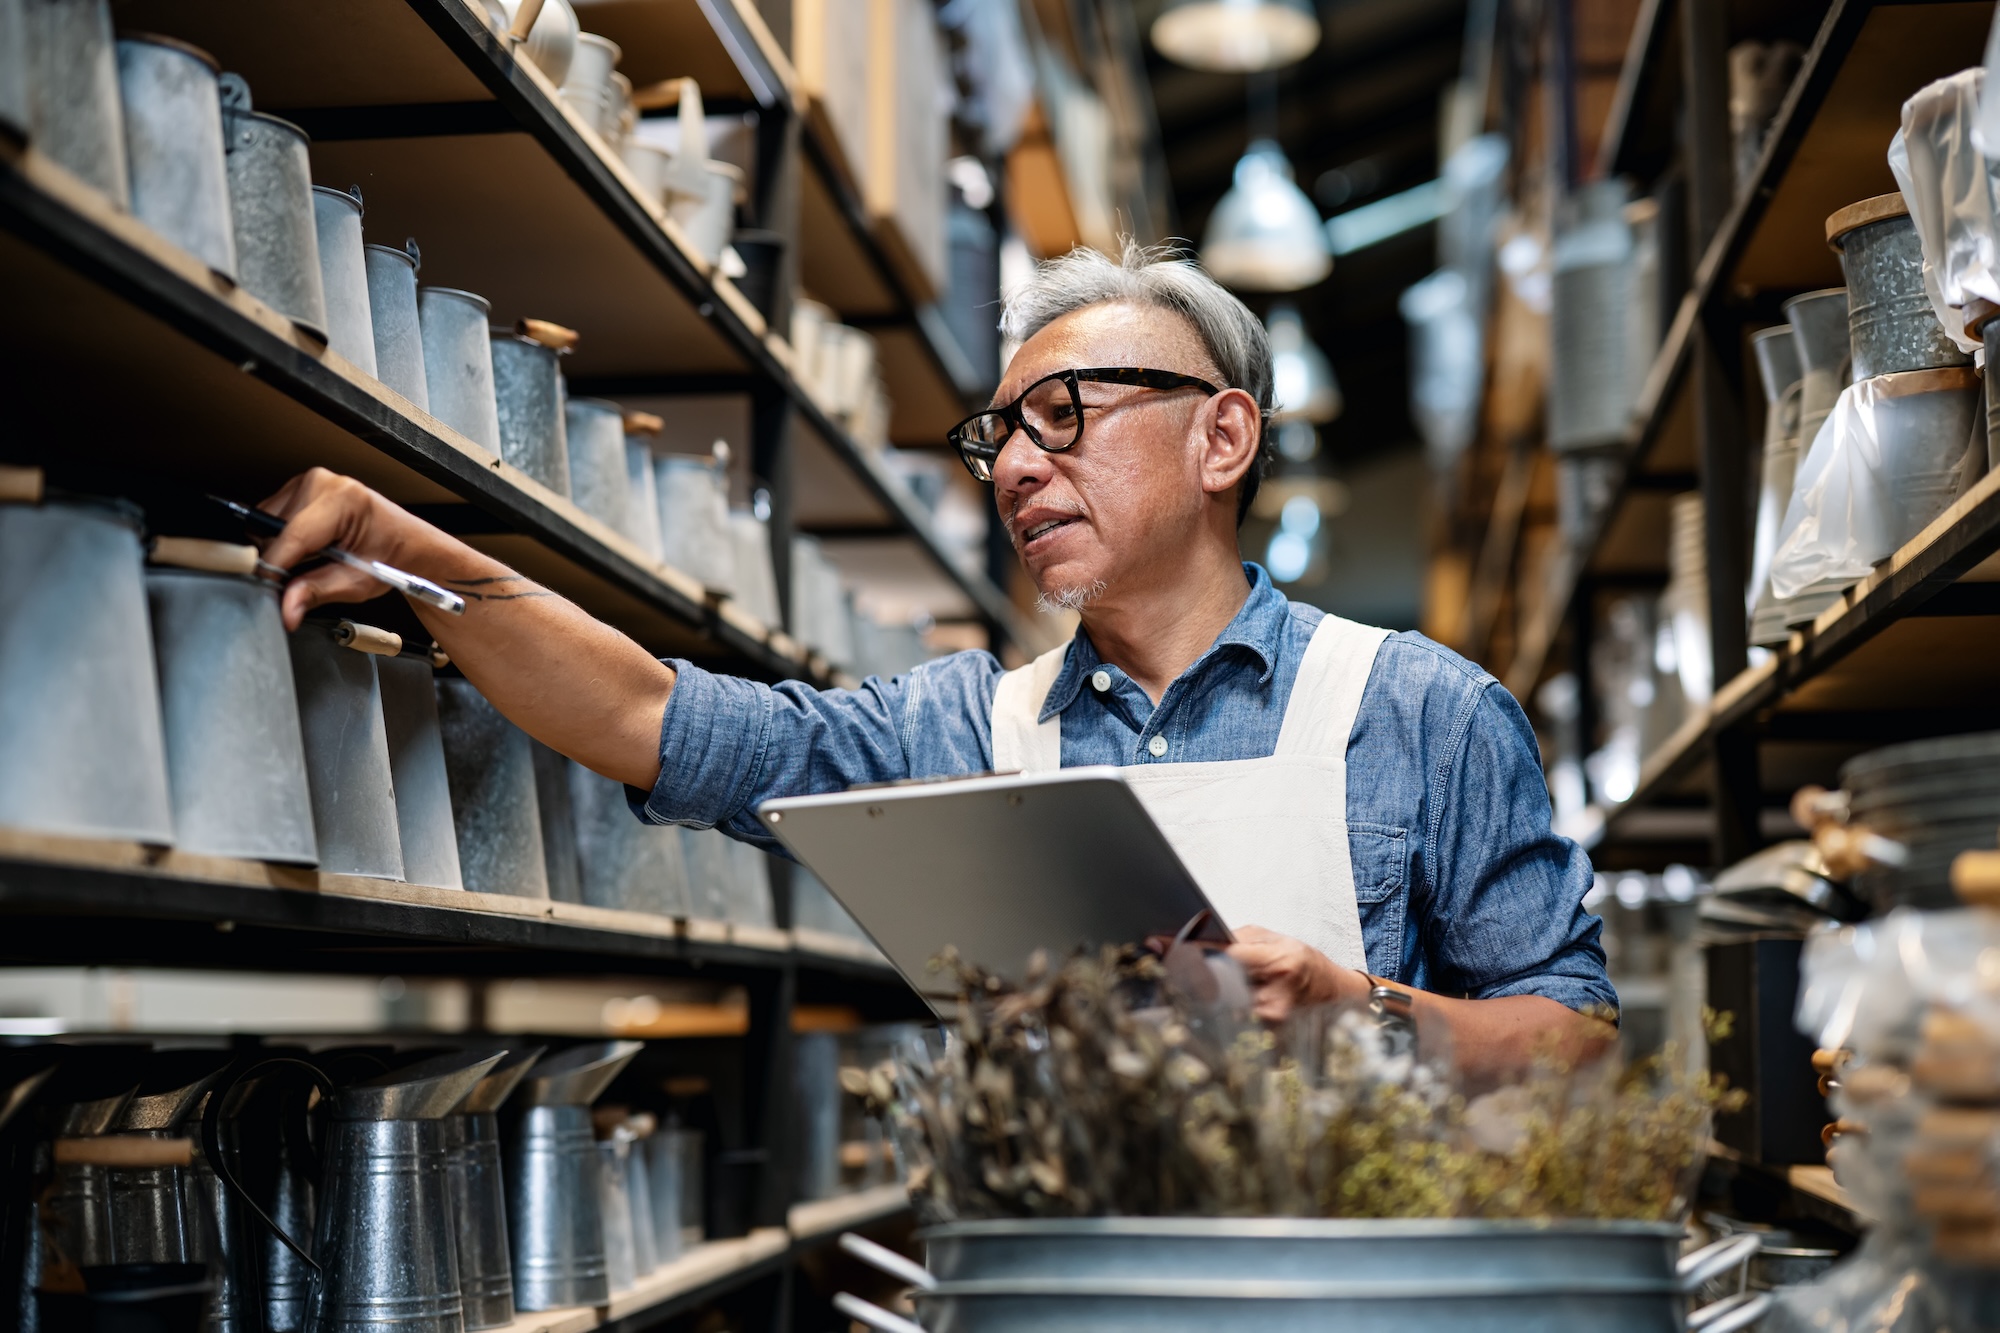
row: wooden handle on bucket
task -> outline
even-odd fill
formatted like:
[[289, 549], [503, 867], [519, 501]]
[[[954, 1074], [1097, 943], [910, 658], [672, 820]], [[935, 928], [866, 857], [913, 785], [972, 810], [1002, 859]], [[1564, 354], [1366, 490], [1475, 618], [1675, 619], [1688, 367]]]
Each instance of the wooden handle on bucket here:
[[137, 1135], [109, 1135], [97, 1137], [55, 1139], [52, 1145], [53, 1160], [58, 1164], [72, 1164], [130, 1168], [188, 1167], [193, 1161], [193, 1140], [184, 1138], [159, 1138]]
[[523, 318], [517, 321], [515, 329], [520, 336], [561, 352], [573, 350], [581, 339], [577, 331], [550, 321], [528, 318]]
[[544, 5], [544, 0], [521, 0], [507, 35], [517, 42], [526, 40], [539, 17]]
[[259, 553], [254, 546], [192, 538], [162, 536], [154, 538], [149, 547], [149, 558], [156, 564], [207, 572], [252, 576], [256, 573]]
[[335, 628], [334, 637], [339, 644], [353, 650], [376, 655], [393, 656], [400, 654], [403, 646], [401, 637], [392, 632], [342, 619]]

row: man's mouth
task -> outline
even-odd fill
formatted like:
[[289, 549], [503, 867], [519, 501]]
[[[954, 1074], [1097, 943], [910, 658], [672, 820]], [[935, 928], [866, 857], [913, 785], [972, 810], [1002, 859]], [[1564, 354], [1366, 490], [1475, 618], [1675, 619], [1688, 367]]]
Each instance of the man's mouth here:
[[1021, 530], [1020, 539], [1021, 548], [1025, 550], [1039, 539], [1059, 529], [1078, 521], [1075, 516], [1061, 516], [1040, 521]]

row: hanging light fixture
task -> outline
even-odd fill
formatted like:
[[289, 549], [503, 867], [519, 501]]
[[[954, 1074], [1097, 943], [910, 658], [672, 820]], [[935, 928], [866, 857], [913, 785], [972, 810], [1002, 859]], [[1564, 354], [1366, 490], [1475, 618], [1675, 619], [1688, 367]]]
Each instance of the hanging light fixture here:
[[1274, 420], [1281, 423], [1296, 420], [1319, 424], [1333, 421], [1344, 409], [1344, 397], [1329, 361], [1320, 348], [1309, 338], [1298, 310], [1287, 301], [1273, 305], [1266, 323], [1273, 363]]
[[1304, 289], [1324, 279], [1334, 264], [1325, 230], [1315, 207], [1294, 181], [1291, 165], [1276, 141], [1261, 139], [1253, 141], [1234, 169], [1234, 183], [1217, 204], [1209, 220], [1201, 252], [1202, 263], [1220, 283], [1247, 290], [1288, 291]]
[[1311, 0], [1170, 0], [1151, 27], [1152, 42], [1165, 57], [1191, 68], [1228, 72], [1248, 72], [1275, 69], [1300, 60], [1317, 47], [1322, 33]]

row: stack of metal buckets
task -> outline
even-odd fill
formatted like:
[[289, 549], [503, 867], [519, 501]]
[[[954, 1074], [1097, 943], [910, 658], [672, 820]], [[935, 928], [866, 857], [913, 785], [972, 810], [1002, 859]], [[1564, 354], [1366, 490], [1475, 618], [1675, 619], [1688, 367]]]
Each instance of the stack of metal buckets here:
[[519, 1312], [599, 1305], [678, 1253], [701, 1215], [682, 1187], [700, 1138], [621, 1114], [600, 1139], [590, 1108], [641, 1048], [632, 1043], [595, 1043], [546, 1057], [541, 1048], [450, 1051], [412, 1060], [385, 1047], [317, 1052], [150, 1052], [129, 1046], [21, 1048], [0, 1053], [0, 1161], [5, 1170], [4, 1258], [22, 1293], [16, 1314], [27, 1333], [87, 1326], [94, 1302], [143, 1300], [173, 1326], [223, 1333], [325, 1333], [364, 1326], [407, 1333], [459, 1333], [504, 1326]]

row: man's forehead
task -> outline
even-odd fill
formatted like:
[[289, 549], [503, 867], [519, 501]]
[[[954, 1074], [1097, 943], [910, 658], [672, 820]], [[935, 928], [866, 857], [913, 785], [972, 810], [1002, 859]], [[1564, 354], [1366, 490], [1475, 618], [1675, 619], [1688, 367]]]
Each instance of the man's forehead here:
[[1220, 374], [1193, 324], [1177, 311], [1145, 303], [1122, 301], [1087, 306], [1052, 321], [1021, 346], [1008, 366], [995, 400], [1003, 403], [1040, 377], [1066, 369], [1089, 367], [1140, 367], [1173, 371], [1214, 379]]

